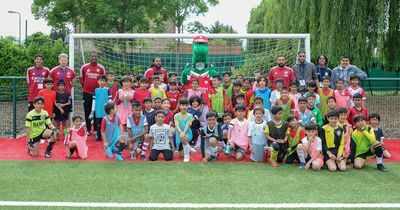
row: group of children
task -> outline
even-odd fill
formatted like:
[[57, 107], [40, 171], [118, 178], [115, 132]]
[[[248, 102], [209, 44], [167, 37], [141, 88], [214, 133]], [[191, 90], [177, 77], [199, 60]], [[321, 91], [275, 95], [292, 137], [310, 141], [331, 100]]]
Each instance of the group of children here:
[[[292, 81], [289, 87], [284, 87], [281, 79], [276, 80], [276, 90], [270, 90], [267, 77], [258, 77], [253, 85], [251, 80], [238, 74], [232, 83], [230, 73], [224, 73], [222, 79], [218, 76], [211, 78], [212, 88], [205, 93], [199, 86], [199, 80], [193, 79], [187, 87], [180, 85], [174, 73], [165, 85], [163, 74], [156, 72], [151, 79], [151, 85], [146, 77], [123, 76], [119, 85], [114, 81], [115, 77], [111, 72], [98, 78], [99, 87], [94, 90], [91, 118], [94, 123], [96, 139], [103, 142], [105, 151], [108, 157], [123, 160], [122, 151], [129, 150], [131, 159], [136, 159], [138, 154], [142, 160], [157, 160], [161, 152], [165, 160], [172, 160], [175, 153], [179, 153], [185, 163], [190, 161], [190, 154], [200, 150], [204, 162], [217, 160], [222, 153], [241, 161], [249, 153], [251, 161], [260, 162], [269, 160], [275, 168], [282, 162], [290, 163], [299, 162], [300, 168], [320, 170], [325, 164], [330, 171], [345, 170], [349, 162], [356, 168], [362, 168], [367, 158], [376, 155], [378, 170], [387, 171], [382, 162], [383, 156], [390, 158], [389, 152], [383, 148], [383, 134], [379, 126], [380, 116], [376, 113], [369, 114], [365, 106], [365, 93], [358, 83], [358, 78], [355, 74], [350, 77], [350, 87], [344, 87], [344, 81], [339, 79], [335, 83], [336, 90], [331, 89], [331, 80], [327, 75], [322, 78], [322, 88], [313, 81], [307, 83], [307, 90], [304, 94], [297, 92], [299, 85], [297, 81]], [[51, 139], [45, 156], [50, 157], [57, 133], [55, 129], [59, 124], [67, 121], [71, 103], [70, 97], [63, 92], [63, 83], [59, 83], [59, 92], [51, 93], [52, 79], [45, 79], [45, 99], [39, 94], [34, 103], [35, 109], [28, 113], [26, 123], [29, 139], [29, 153], [34, 156], [38, 155], [38, 139]], [[86, 131], [80, 116], [72, 117], [73, 124], [67, 132], [64, 142], [67, 147], [67, 159], [76, 151], [79, 157], [86, 158], [88, 149], [85, 143], [87, 136], [93, 134]], [[52, 125], [50, 118], [54, 120], [56, 127]], [[146, 157], [148, 148], [151, 154]]]

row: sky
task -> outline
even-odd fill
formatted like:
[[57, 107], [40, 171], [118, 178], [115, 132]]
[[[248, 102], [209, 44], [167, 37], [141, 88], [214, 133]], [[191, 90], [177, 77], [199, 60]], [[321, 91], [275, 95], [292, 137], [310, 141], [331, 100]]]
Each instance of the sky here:
[[[2, 6], [0, 8], [0, 36], [13, 36], [18, 38], [19, 34], [19, 21], [18, 14], [11, 14], [7, 11], [16, 11], [21, 13], [21, 34], [22, 40], [24, 40], [25, 34], [25, 20], [28, 20], [28, 36], [33, 33], [41, 31], [46, 34], [50, 34], [51, 27], [49, 27], [44, 19], [35, 20], [34, 16], [31, 13], [31, 5], [34, 0], [0, 0]], [[204, 15], [206, 16], [194, 16], [188, 19], [188, 22], [199, 21], [206, 26], [210, 26], [218, 20], [225, 25], [231, 25], [239, 33], [246, 33], [246, 26], [250, 17], [250, 10], [260, 4], [261, 0], [219, 0], [220, 2], [217, 6], [209, 8], [209, 12]]]

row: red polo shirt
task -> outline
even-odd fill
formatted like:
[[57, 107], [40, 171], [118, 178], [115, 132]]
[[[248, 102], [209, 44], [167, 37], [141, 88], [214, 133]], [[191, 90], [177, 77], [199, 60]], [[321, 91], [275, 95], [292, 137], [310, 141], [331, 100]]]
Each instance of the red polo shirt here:
[[75, 78], [75, 74], [73, 70], [67, 66], [65, 70], [64, 70], [59, 66], [57, 66], [52, 69], [50, 73], [50, 77], [54, 80], [53, 89], [55, 91], [57, 91], [58, 88], [57, 85], [60, 80], [64, 80], [65, 86], [65, 92], [71, 95], [71, 91], [72, 87], [71, 83]]
[[275, 84], [277, 79], [280, 78], [284, 80], [284, 82], [283, 86], [288, 88], [289, 90], [290, 86], [290, 81], [295, 80], [296, 80], [295, 74], [291, 68], [284, 66], [286, 67], [281, 68], [278, 66], [274, 67], [269, 71], [268, 77], [268, 80], [272, 82], [272, 90], [275, 90], [276, 88], [276, 84]]
[[98, 77], [105, 74], [105, 67], [100, 64], [94, 64], [88, 63], [84, 65], [83, 65], [80, 70], [80, 82], [82, 86], [84, 92], [91, 94], [93, 94], [95, 89], [98, 87]]

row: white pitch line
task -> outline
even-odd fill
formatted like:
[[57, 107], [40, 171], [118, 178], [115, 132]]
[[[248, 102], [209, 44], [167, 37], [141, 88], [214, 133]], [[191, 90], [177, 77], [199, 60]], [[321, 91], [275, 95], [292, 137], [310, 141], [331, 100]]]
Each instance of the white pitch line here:
[[48, 202], [26, 201], [0, 201], [0, 206], [14, 206], [57, 207], [92, 207], [115, 208], [400, 208], [400, 203], [247, 203], [249, 204], [243, 203], [112, 203], [90, 202]]

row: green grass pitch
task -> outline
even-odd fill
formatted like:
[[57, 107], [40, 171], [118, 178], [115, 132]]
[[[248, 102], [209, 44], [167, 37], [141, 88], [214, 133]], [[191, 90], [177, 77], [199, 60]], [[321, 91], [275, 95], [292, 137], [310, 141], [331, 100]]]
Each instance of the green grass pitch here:
[[[172, 162], [136, 162], [100, 162], [28, 161], [0, 161], [0, 178], [1, 182], [0, 193], [1, 201], [49, 201], [72, 202], [98, 202], [155, 203], [309, 203], [392, 203], [400, 201], [400, 163], [385, 163], [390, 173], [383, 173], [377, 170], [375, 164], [371, 163], [361, 170], [351, 169], [345, 172], [338, 172], [334, 173], [324, 170], [317, 172], [310, 170], [305, 171], [298, 169], [297, 165], [288, 165], [282, 164], [277, 168], [273, 168], [269, 165], [252, 163], [191, 163], [187, 164]], [[65, 208], [0, 207], [0, 209], [69, 209]]]

